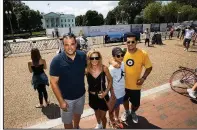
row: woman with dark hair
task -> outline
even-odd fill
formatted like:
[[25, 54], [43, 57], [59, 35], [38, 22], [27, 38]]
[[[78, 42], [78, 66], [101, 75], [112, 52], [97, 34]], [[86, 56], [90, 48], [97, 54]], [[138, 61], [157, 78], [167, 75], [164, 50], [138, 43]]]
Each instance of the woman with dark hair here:
[[43, 59], [41, 57], [39, 50], [37, 48], [33, 48], [31, 51], [31, 61], [28, 62], [28, 67], [31, 74], [33, 71], [32, 81], [32, 85], [34, 89], [38, 91], [39, 99], [40, 104], [36, 105], [36, 108], [42, 108], [43, 106], [43, 97], [44, 97], [46, 104], [49, 105], [48, 96], [46, 89], [46, 85], [49, 86], [48, 79], [47, 75], [45, 74], [44, 69], [46, 69], [47, 68], [46, 63], [47, 62]]

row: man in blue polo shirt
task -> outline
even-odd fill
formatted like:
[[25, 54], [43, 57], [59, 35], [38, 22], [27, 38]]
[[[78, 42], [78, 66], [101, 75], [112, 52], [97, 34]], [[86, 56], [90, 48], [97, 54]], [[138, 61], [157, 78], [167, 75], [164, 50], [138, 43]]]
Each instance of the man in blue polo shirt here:
[[[61, 109], [62, 121], [64, 124], [64, 128], [67, 129], [75, 128], [75, 129], [79, 128], [79, 124], [81, 115], [83, 112], [85, 100], [85, 87], [84, 78], [86, 63], [86, 57], [85, 53], [79, 50], [76, 50], [77, 45], [75, 37], [73, 34], [69, 34], [63, 37], [64, 47], [64, 52], [62, 52], [54, 57], [51, 63], [50, 68], [50, 80], [52, 89], [59, 103]], [[72, 119], [74, 123], [74, 127], [72, 121]]]

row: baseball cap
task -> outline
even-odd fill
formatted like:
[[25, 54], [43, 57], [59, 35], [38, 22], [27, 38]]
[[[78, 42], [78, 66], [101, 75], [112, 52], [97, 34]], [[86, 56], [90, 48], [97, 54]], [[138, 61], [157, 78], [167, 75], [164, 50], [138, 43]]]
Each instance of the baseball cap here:
[[121, 53], [125, 54], [124, 53], [123, 51], [120, 47], [116, 47], [112, 49], [112, 56], [115, 56]]

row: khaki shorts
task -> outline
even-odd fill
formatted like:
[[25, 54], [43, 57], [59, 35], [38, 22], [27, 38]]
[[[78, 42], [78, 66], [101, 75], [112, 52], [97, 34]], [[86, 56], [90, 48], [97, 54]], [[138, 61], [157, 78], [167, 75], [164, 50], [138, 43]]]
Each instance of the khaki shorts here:
[[85, 99], [85, 95], [83, 95], [83, 96], [77, 99], [73, 100], [69, 100], [65, 99], [66, 102], [68, 103], [69, 107], [67, 111], [68, 112], [66, 112], [61, 109], [61, 113], [62, 121], [64, 124], [70, 124], [72, 123], [73, 115], [74, 114], [83, 114]]

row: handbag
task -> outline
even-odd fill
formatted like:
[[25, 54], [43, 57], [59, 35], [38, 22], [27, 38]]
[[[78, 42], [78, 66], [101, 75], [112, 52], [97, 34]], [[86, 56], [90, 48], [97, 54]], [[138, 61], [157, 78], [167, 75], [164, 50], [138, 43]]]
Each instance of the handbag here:
[[[108, 101], [107, 101], [104, 96], [104, 99], [108, 108], [109, 112], [112, 112], [116, 103], [117, 98], [116, 100], [115, 94], [112, 86], [110, 89], [111, 96]], [[103, 82], [102, 75], [101, 77], [101, 93], [105, 92], [103, 90], [102, 84]]]

